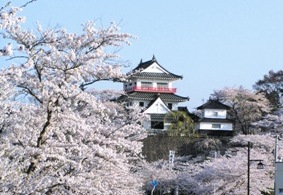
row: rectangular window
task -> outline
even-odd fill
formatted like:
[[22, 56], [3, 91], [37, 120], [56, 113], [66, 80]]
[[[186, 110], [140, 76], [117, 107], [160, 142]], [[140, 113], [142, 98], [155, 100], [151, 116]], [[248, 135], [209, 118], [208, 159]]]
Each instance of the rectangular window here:
[[141, 87], [152, 87], [152, 82], [141, 82]]
[[171, 109], [172, 109], [172, 103], [168, 103], [168, 108]]
[[168, 88], [168, 84], [166, 83], [157, 83], [157, 88]]
[[139, 102], [139, 106], [142, 107], [144, 107], [144, 102]]
[[216, 129], [220, 129], [221, 128], [221, 124], [212, 124], [212, 128]]
[[218, 116], [218, 112], [214, 111], [216, 112], [213, 112], [213, 116], [216, 117]]
[[154, 129], [164, 129], [164, 125], [163, 121], [151, 121], [151, 128]]

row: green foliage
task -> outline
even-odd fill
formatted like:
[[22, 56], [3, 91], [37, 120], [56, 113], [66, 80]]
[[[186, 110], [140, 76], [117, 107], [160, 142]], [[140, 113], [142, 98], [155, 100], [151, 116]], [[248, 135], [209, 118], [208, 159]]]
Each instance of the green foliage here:
[[194, 121], [190, 118], [186, 112], [182, 111], [172, 111], [167, 114], [164, 119], [164, 123], [171, 123], [170, 127], [168, 129], [168, 135], [171, 136], [184, 136], [193, 137], [197, 136], [194, 126], [195, 126]]
[[270, 103], [272, 106], [272, 108], [276, 110], [282, 106], [282, 102], [281, 104], [280, 99], [282, 97], [283, 93], [283, 70], [278, 70], [280, 71], [275, 72], [271, 70], [267, 75], [264, 75], [264, 78], [257, 81], [253, 87], [256, 91], [264, 93], [266, 97], [270, 102]]

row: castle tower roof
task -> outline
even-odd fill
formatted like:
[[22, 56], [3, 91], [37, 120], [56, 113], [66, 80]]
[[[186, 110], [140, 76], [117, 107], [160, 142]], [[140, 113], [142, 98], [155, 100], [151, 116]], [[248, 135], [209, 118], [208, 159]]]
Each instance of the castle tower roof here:
[[[166, 80], [176, 80], [184, 78], [180, 75], [177, 75], [170, 72], [160, 65], [157, 61], [154, 55], [153, 54], [153, 58], [151, 60], [144, 62], [141, 60], [138, 66], [131, 71], [132, 77], [134, 77], [150, 79], [156, 78]], [[155, 71], [152, 71], [153, 70]]]

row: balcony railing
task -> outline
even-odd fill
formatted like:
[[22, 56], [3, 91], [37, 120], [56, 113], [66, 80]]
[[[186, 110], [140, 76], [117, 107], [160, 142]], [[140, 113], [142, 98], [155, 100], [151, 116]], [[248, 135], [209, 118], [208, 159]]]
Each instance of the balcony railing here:
[[134, 91], [149, 92], [153, 92], [168, 93], [176, 93], [176, 88], [160, 87], [143, 87], [135, 86], [131, 88], [127, 88], [126, 91], [127, 92]]

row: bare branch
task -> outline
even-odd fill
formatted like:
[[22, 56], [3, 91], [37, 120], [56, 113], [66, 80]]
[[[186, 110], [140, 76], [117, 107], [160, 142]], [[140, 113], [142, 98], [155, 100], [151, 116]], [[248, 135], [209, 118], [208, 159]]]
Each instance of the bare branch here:
[[31, 0], [27, 2], [23, 5], [21, 6], [19, 7], [22, 8], [23, 8], [32, 3], [38, 0]]

